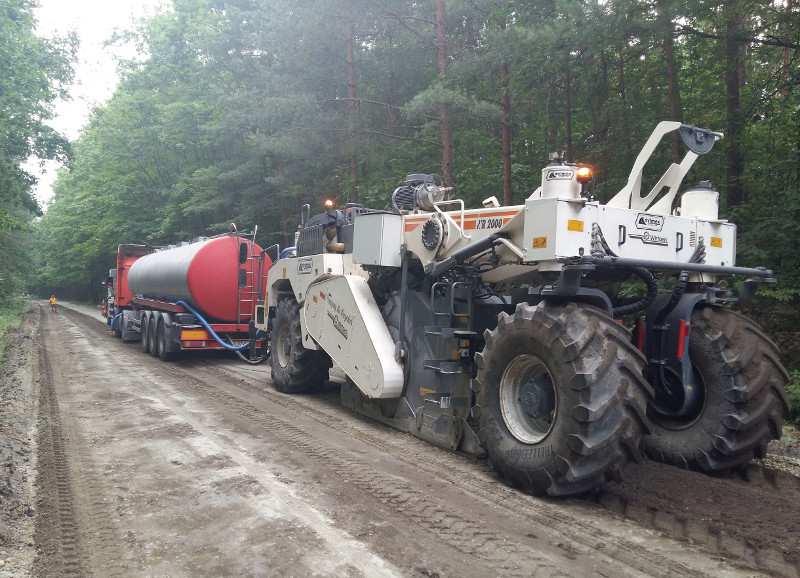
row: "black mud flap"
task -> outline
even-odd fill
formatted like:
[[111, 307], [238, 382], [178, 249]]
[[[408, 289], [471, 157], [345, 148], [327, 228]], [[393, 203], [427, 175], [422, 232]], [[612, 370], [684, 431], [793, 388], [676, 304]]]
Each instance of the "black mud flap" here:
[[672, 309], [668, 310], [671, 295], [660, 295], [647, 310], [646, 320], [636, 328], [636, 346], [648, 357], [647, 377], [656, 392], [651, 406], [658, 412], [673, 417], [688, 415], [702, 402], [702, 391], [689, 354], [689, 348], [691, 333], [691, 318], [696, 308], [707, 301], [708, 297], [705, 293], [686, 293]]

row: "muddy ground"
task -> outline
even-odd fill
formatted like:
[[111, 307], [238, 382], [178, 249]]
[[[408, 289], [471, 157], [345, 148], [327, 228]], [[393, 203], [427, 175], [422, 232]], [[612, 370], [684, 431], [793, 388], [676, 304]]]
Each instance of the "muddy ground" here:
[[38, 306], [13, 341], [0, 391], [0, 577], [24, 575], [147, 575], [536, 576], [800, 576], [800, 466], [792, 455], [776, 454], [736, 478], [712, 478], [653, 463], [629, 466], [624, 479], [593, 496], [568, 500], [542, 500], [522, 494], [499, 482], [484, 462], [449, 453], [355, 415], [339, 406], [335, 389], [316, 396], [282, 396], [269, 387], [267, 368], [248, 366], [224, 356], [193, 356], [165, 364], [110, 336], [91, 311], [63, 309], [55, 315]]

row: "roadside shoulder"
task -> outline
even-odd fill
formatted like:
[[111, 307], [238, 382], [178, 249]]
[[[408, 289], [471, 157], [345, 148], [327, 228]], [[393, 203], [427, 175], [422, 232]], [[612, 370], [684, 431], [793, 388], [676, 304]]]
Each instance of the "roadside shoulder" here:
[[0, 577], [28, 575], [35, 557], [34, 534], [36, 466], [37, 460], [36, 439], [38, 408], [38, 385], [33, 367], [37, 345], [39, 321], [39, 308], [35, 305], [25, 312], [21, 324], [8, 330], [5, 340], [7, 344], [0, 374]]

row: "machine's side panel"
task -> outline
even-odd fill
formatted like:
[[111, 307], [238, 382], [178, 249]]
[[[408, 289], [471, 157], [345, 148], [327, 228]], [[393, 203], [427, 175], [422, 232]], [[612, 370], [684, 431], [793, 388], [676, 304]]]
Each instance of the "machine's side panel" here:
[[689, 262], [701, 238], [706, 246], [706, 264], [733, 266], [735, 259], [735, 243], [736, 229], [734, 225], [718, 221], [709, 221], [670, 215], [661, 215], [628, 209], [598, 205], [594, 203], [581, 204], [561, 199], [544, 199], [527, 200], [523, 236], [523, 245], [526, 262], [537, 262], [541, 271], [551, 266], [557, 268], [559, 259], [592, 254], [592, 226], [597, 223], [610, 252], [619, 257], [650, 260], [658, 262]]
[[373, 212], [355, 216], [354, 229], [354, 245], [353, 258], [355, 262], [365, 265], [369, 265], [389, 267], [401, 267], [401, 254], [400, 250], [403, 240], [403, 219], [401, 215], [383, 212]]
[[704, 221], [700, 220], [698, 223], [698, 238], [702, 238], [706, 248], [706, 263], [716, 265], [732, 266], [735, 265], [736, 250], [736, 225], [729, 223], [725, 223], [717, 221]]
[[672, 216], [654, 214], [622, 208], [603, 206], [599, 208], [599, 223], [610, 249], [618, 256], [631, 258], [670, 262], [677, 261], [688, 262], [695, 250], [696, 220]]
[[526, 202], [525, 221], [523, 231], [523, 246], [526, 262], [540, 262], [540, 269], [547, 269], [547, 262], [554, 262], [557, 258], [578, 256], [582, 251], [587, 255], [591, 248], [591, 227], [597, 207], [593, 205], [588, 206], [553, 198], [530, 200]]
[[397, 398], [402, 394], [404, 378], [402, 367], [395, 359], [394, 342], [391, 336], [366, 280], [362, 277], [353, 275], [327, 277], [310, 286], [304, 308], [306, 331], [345, 373], [366, 396], [372, 398]]

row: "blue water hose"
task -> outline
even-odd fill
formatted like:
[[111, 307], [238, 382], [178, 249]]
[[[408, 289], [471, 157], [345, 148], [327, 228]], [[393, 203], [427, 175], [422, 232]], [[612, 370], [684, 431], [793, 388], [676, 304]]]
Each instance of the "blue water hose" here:
[[182, 306], [195, 316], [200, 323], [217, 342], [224, 348], [232, 351], [241, 352], [249, 347], [249, 343], [246, 343], [240, 346], [235, 346], [225, 341], [213, 330], [211, 326], [201, 314], [201, 313], [185, 301], [181, 300], [175, 303]]
[[296, 253], [297, 248], [295, 246], [291, 246], [286, 248], [281, 251], [279, 255], [279, 259], [283, 259], [287, 257], [294, 256], [293, 254]]

